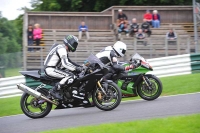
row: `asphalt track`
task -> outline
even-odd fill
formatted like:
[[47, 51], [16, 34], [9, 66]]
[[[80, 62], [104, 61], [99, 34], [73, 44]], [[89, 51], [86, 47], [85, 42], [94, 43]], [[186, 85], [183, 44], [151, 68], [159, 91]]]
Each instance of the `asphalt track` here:
[[92, 108], [77, 108], [58, 110], [50, 112], [50, 114], [44, 118], [38, 119], [31, 119], [24, 115], [19, 115], [7, 117], [0, 117], [0, 133], [23, 133], [38, 132], [55, 129], [66, 128], [80, 126], [91, 125], [95, 125], [103, 123], [118, 122], [128, 121], [142, 119], [146, 119], [158, 117], [174, 116], [179, 115], [184, 115], [189, 114], [200, 113], [200, 93], [195, 93], [193, 94], [180, 95], [165, 97], [161, 97], [153, 101], [138, 100], [134, 101], [122, 102], [115, 110], [106, 112], [107, 111], [102, 111], [94, 107]]

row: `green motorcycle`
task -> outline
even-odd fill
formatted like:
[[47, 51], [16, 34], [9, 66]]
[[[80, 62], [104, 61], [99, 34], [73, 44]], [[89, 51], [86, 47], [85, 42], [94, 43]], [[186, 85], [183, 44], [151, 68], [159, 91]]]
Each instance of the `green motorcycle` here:
[[125, 66], [127, 66], [133, 63], [136, 64], [138, 64], [136, 69], [129, 70], [128, 72], [120, 72], [113, 74], [112, 79], [121, 89], [122, 95], [124, 97], [135, 97], [139, 95], [142, 99], [150, 101], [151, 100], [153, 100], [157, 98], [161, 95], [162, 91], [162, 84], [159, 78], [151, 74], [147, 74], [147, 72], [152, 71], [153, 71], [153, 68], [151, 66], [143, 57], [136, 53], [131, 59], [129, 63], [124, 62], [120, 62], [119, 64]]

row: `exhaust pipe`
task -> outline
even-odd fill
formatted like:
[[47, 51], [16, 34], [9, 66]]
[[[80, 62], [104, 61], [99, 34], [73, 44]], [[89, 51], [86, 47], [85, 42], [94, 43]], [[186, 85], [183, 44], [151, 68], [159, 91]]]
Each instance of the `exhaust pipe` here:
[[27, 93], [37, 98], [40, 98], [49, 102], [57, 106], [58, 106], [58, 103], [55, 102], [42, 95], [40, 92], [34, 90], [27, 86], [23, 84], [17, 84], [18, 89], [22, 90], [22, 91]]

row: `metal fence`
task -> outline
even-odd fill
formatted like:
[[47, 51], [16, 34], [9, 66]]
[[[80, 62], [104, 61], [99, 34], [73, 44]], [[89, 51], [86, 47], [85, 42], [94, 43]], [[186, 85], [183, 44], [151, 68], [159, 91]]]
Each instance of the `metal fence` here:
[[22, 63], [23, 59], [22, 56], [22, 52], [18, 52], [14, 53], [10, 53], [0, 54], [0, 78], [5, 77], [5, 70], [11, 68], [22, 68]]

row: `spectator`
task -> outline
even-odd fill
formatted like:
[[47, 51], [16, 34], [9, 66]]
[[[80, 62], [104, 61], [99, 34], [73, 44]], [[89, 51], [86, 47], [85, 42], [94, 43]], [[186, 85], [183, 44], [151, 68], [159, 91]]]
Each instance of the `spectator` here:
[[145, 20], [147, 19], [143, 19], [143, 23], [142, 23], [141, 27], [143, 31], [144, 32], [148, 34], [148, 38], [151, 34], [150, 26], [149, 23]]
[[[32, 46], [33, 44], [33, 29], [32, 25], [29, 25], [28, 27], [27, 34], [28, 42], [28, 46]], [[33, 50], [33, 48], [28, 48], [28, 51], [32, 52]]]
[[137, 33], [136, 34], [136, 38], [139, 39], [144, 39], [145, 38], [145, 34], [143, 33], [142, 29], [139, 29]]
[[[136, 38], [140, 40], [144, 40], [145, 38], [145, 34], [144, 34], [142, 29], [139, 29], [137, 33], [136, 34]], [[146, 47], [147, 43], [145, 40], [143, 43]]]
[[89, 39], [89, 34], [87, 24], [86, 26], [84, 21], [82, 21], [80, 26], [79, 27], [79, 39], [83, 38], [82, 37], [82, 35], [86, 35], [86, 38]]
[[153, 21], [152, 19], [152, 24], [154, 28], [159, 28], [160, 26], [160, 15], [159, 15], [157, 10], [154, 10], [153, 13], [152, 17]]
[[152, 25], [152, 15], [148, 9], [146, 12], [146, 14], [144, 14], [143, 18], [147, 20], [146, 21], [150, 24], [148, 25]]
[[[39, 46], [40, 45], [40, 41], [42, 37], [42, 29], [41, 29], [39, 24], [35, 23], [37, 24], [34, 25], [35, 27], [33, 31], [33, 34], [35, 42], [36, 42], [36, 46]], [[39, 48], [38, 48], [35, 50], [39, 50]]]
[[118, 12], [118, 20], [120, 20], [122, 18], [127, 21], [128, 20], [128, 16], [127, 18], [126, 14], [123, 13], [122, 9], [119, 9]]
[[138, 33], [139, 24], [138, 26], [137, 21], [135, 17], [134, 19], [133, 17], [132, 22], [130, 26], [130, 36], [133, 36], [137, 31]]
[[127, 37], [129, 36], [128, 31], [129, 33], [128, 28], [128, 26], [127, 21], [126, 21], [122, 18], [120, 18], [120, 20], [118, 24], [117, 23], [118, 29], [118, 36], [120, 37], [121, 36], [121, 32], [125, 32]]
[[173, 30], [174, 29], [170, 29], [170, 31], [166, 34], [166, 38], [169, 40], [176, 40], [177, 39], [177, 35], [176, 34]]

